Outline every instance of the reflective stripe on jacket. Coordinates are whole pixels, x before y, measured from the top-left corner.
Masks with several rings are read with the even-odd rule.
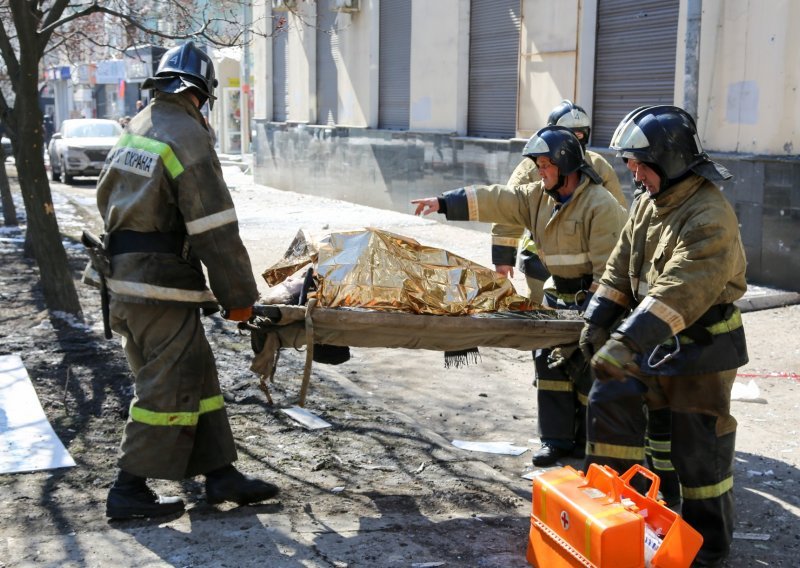
[[[539,256],[552,275],[569,279],[591,274],[596,281],[602,275],[606,261],[617,240],[628,213],[608,192],[583,176],[570,200],[553,213],[557,203],[546,193],[542,182],[516,187],[499,185],[467,187],[443,194],[447,204],[447,218],[455,220],[473,220],[518,225],[531,231],[539,249]]]
[[[240,238],[236,213],[205,123],[198,109],[183,96],[158,92],[154,101],[134,117],[110,154],[98,183],[97,196],[98,207],[104,220],[106,236],[118,231],[130,231],[152,234],[185,235],[186,244],[183,254],[164,252],[128,252],[112,256],[112,273],[107,283],[111,294],[124,301],[214,306],[218,303],[228,309],[248,307],[256,301],[258,294],[248,254]],[[210,288],[206,285],[203,264],[207,270]]]

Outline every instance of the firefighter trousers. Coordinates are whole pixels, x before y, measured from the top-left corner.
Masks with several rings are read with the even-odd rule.
[[[536,374],[537,402],[540,436],[543,443],[556,447],[569,450],[576,446],[583,447],[586,441],[586,404],[592,380],[589,367],[579,348],[575,349],[563,363],[553,368],[549,367],[552,362],[550,349],[541,349],[534,352],[534,363]]]
[[[232,463],[237,457],[234,441],[223,402],[214,357],[205,335],[198,308],[166,305],[150,305],[111,301],[111,324],[114,331],[122,336],[122,343],[129,365],[135,376],[135,391],[121,445],[120,469],[140,477],[179,480],[208,472]]]
[[[587,431],[587,452],[584,469],[592,463],[610,466],[621,473],[644,460],[647,419],[642,402],[651,410],[669,409],[672,447],[671,460],[677,473],[683,500],[682,517],[703,536],[704,542],[697,559],[711,564],[726,557],[730,548],[734,523],[733,470],[736,421],[730,414],[730,393],[736,374],[736,369],[714,373],[680,376],[647,376],[642,379],[648,390],[643,395],[617,389],[616,381],[605,382],[595,381],[589,396]],[[624,393],[619,396],[608,396],[608,389]]]

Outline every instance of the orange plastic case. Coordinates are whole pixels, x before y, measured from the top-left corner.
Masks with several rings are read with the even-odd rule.
[[[658,476],[638,464],[621,476],[610,467],[591,464],[586,475],[569,466],[550,470],[534,478],[533,485],[531,526],[527,552],[527,561],[538,568],[582,567],[595,568],[688,568],[702,544],[702,536],[657,498],[660,481]],[[647,495],[642,495],[629,484],[637,473],[651,480]]]

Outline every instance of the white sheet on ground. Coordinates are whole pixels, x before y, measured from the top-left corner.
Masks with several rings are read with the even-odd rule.
[[[0,356],[0,473],[27,472],[31,471],[76,466],[75,462],[53,430],[41,406],[40,402],[20,357],[15,355]]]
[[[501,442],[488,442],[474,441],[454,440],[450,443],[456,447],[466,450],[509,455],[519,455],[527,451],[528,447],[519,446],[515,446],[510,442],[503,441]]]

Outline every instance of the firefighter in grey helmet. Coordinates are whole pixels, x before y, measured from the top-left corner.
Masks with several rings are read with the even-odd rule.
[[[213,60],[190,41],[166,51],[154,76],[144,81],[143,88],[155,91],[150,103],[130,120],[128,128],[110,154],[98,183],[97,202],[105,227],[104,245],[112,266],[105,283],[110,296],[110,328],[122,337],[125,353],[134,378],[135,390],[120,449],[119,471],[107,498],[106,515],[114,520],[180,514],[185,509],[182,498],[158,496],[147,484],[147,478],[177,480],[204,475],[206,502],[250,504],[274,497],[279,489],[273,484],[246,475],[233,467],[237,454],[220,387],[214,358],[200,317],[220,311],[227,321],[248,320],[258,295],[249,256],[241,240],[236,212],[200,108],[206,103],[213,104],[216,81]]]

